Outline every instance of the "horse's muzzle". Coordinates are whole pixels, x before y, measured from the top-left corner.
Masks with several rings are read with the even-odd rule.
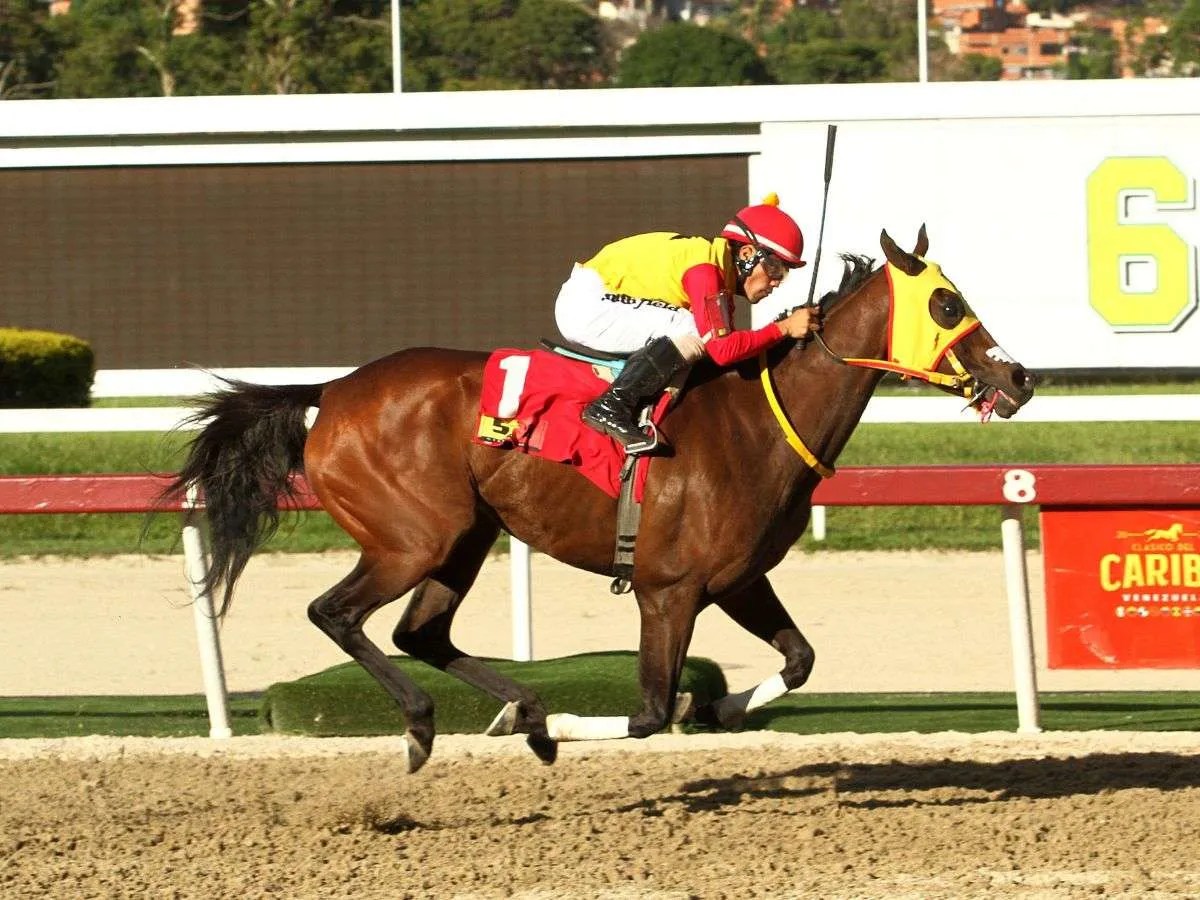
[[[989,415],[993,413],[1003,419],[1011,418],[1032,398],[1038,378],[1019,364],[1010,369],[1008,384],[998,385],[989,383],[984,385],[976,406],[981,412],[986,410]]]

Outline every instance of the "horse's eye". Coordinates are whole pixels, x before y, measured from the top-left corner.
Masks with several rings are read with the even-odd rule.
[[[930,313],[935,322],[943,328],[953,328],[962,320],[965,314],[965,304],[960,296],[944,288],[939,288],[930,296],[929,307]]]

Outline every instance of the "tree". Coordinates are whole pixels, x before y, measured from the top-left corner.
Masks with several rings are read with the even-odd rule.
[[[606,77],[608,68],[603,51],[603,39],[598,19],[576,3],[565,0],[520,0],[515,12],[498,34],[494,74],[515,79],[524,87],[541,88],[568,88],[588,85]]]
[[[579,87],[605,78],[608,71],[605,41],[598,19],[572,0],[416,0],[403,17],[404,83],[416,90],[445,90]]]
[[[1200,74],[1200,0],[1188,0],[1170,26],[1165,43],[1172,61],[1172,72],[1176,75],[1195,77]]]
[[[46,24],[47,15],[43,4],[37,0],[0,0],[0,8],[4,11],[3,28],[0,28],[0,99],[32,99],[50,97],[54,87],[54,60],[57,54],[57,47]]]
[[[391,59],[390,14],[385,0],[248,0],[249,23],[246,38],[246,57],[242,88],[245,93],[333,93],[385,91],[391,88]]]
[[[235,92],[238,81],[236,51],[228,42],[202,33],[175,36],[175,5],[173,0],[89,0],[74,7],[69,15],[52,18],[48,24],[62,49],[56,68],[55,98],[162,96]]]
[[[1076,29],[1072,51],[1068,54],[1066,66],[1066,77],[1071,80],[1119,78],[1118,63],[1118,45],[1111,33],[1085,28]]]
[[[772,74],[777,81],[784,83],[858,83],[878,80],[886,70],[888,65],[886,48],[879,42],[821,39],[781,49],[769,58]]]
[[[768,69],[776,80],[791,83],[813,83],[916,80],[917,44],[912,4],[906,0],[844,0],[833,13],[811,8],[794,8],[780,19],[762,28],[762,42],[766,49]]]
[[[791,9],[771,27],[762,32],[762,41],[767,49],[768,56],[783,49],[814,40],[841,38],[843,30],[838,19],[826,11],[804,7],[796,7]]]
[[[643,34],[639,40],[625,52],[618,66],[617,83],[624,87],[710,86],[772,83],[764,62],[749,43],[738,37],[688,23],[667,23]]]
[[[956,59],[947,61],[943,69],[944,77],[939,80],[954,81],[994,81],[999,80],[1003,71],[1003,64],[999,59],[981,54],[975,53],[967,53]]]

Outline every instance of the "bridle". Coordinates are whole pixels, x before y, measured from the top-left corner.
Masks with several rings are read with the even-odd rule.
[[[922,260],[925,264],[921,272],[910,276],[890,263],[885,267],[889,283],[889,359],[843,357],[831,349],[819,332],[812,335],[825,353],[838,364],[879,370],[917,379],[959,393],[965,398],[973,397],[976,379],[966,369],[953,349],[959,342],[980,326],[979,320],[968,310],[959,322],[949,329],[939,325],[927,314],[928,302],[937,288],[946,288],[961,297],[957,289],[943,274],[938,264]],[[943,359],[951,366],[954,375],[936,371]]]
[[[832,350],[819,332],[811,335],[827,356],[840,365],[892,372],[904,378],[915,378],[959,393],[973,402],[976,398],[976,379],[967,371],[954,351],[956,345],[980,326],[979,320],[968,310],[951,329],[938,325],[928,311],[929,300],[937,288],[947,288],[962,297],[937,264],[922,260],[924,267],[917,275],[908,275],[890,263],[885,267],[889,283],[889,359],[845,357]],[[788,443],[807,465],[825,479],[836,473],[833,467],[824,463],[810,450],[791,425],[774,389],[765,351],[758,356],[761,382],[769,405]],[[944,358],[956,374],[951,375],[936,371]]]

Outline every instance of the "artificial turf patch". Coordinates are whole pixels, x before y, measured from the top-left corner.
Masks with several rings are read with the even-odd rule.
[[[407,726],[399,708],[378,684],[354,661],[293,681],[273,684],[264,694],[260,715],[263,731],[314,736],[359,736],[401,734]],[[525,662],[495,659],[485,660],[492,668],[535,691],[550,712],[568,712],[588,716],[629,715],[642,707],[635,652],[616,651]],[[393,663],[434,699],[436,728],[439,733],[482,733],[496,716],[503,704],[448,674],[408,657],[392,657]],[[723,672],[715,662],[701,657],[689,657],[682,672],[679,691],[692,693],[697,703],[705,703],[728,692]]]

